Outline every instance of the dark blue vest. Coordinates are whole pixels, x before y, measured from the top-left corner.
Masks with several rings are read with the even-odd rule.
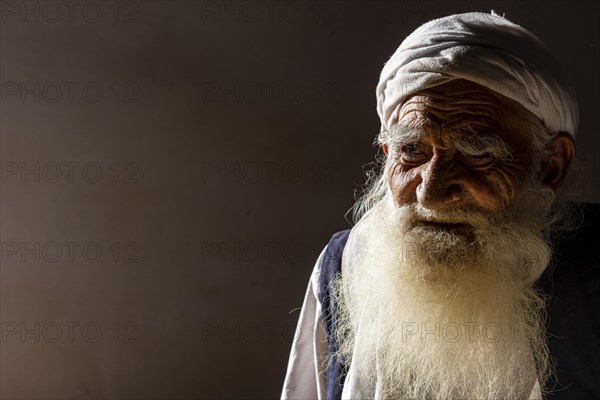
[[[578,230],[568,237],[554,243],[554,258],[551,265],[537,283],[550,298],[549,309],[550,324],[547,330],[550,352],[555,361],[556,375],[551,378],[545,388],[553,393],[545,397],[549,400],[580,400],[600,399],[600,254],[595,253],[600,250],[600,204],[584,204],[583,209],[583,219]],[[332,335],[336,321],[336,304],[332,301],[330,282],[336,274],[341,272],[341,258],[350,230],[343,230],[333,235],[324,254],[319,281],[321,289],[320,299],[323,309],[323,319],[328,338],[329,353],[333,354],[338,350],[338,345]],[[326,387],[328,400],[336,400],[340,399],[348,367],[334,358],[329,365]]]

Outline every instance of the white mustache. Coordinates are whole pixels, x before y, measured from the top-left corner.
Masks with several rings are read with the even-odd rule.
[[[404,212],[397,210],[399,218],[401,213],[403,218],[411,227],[420,222],[425,222],[443,224],[453,224],[470,225],[477,228],[489,227],[493,218],[488,214],[482,211],[470,210],[435,211],[426,209],[417,204],[405,206]]]

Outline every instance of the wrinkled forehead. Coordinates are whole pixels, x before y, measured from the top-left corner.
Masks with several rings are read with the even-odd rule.
[[[420,91],[410,96],[398,110],[395,133],[412,136],[438,133],[454,137],[471,136],[489,136],[502,137],[509,136],[520,125],[529,118],[529,111],[514,101],[473,82],[462,80],[455,80],[448,83]]]
[[[431,122],[441,125],[447,125],[457,120],[472,119],[500,119],[509,106],[508,99],[504,100],[496,93],[478,84],[464,80],[459,80],[419,91],[407,98],[398,109],[398,122],[405,124],[418,116],[413,114],[427,115]],[[420,122],[416,119],[415,123]]]

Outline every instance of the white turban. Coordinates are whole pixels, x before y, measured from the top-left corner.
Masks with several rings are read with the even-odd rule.
[[[492,14],[475,12],[453,15],[431,21],[421,26],[406,38],[384,67],[377,88],[377,109],[382,125],[382,132],[398,121],[398,110],[409,96],[421,90],[457,79],[463,79],[477,83],[518,102],[540,119],[550,132],[568,132],[575,137],[578,123],[578,110],[576,98],[556,60],[542,42],[527,30],[492,12]]]

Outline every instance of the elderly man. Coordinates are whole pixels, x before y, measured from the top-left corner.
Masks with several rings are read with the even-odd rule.
[[[337,232],[319,257],[308,288],[291,354],[282,397],[303,399],[374,398],[407,399],[530,399],[555,391],[555,398],[590,398],[597,397],[597,312],[585,307],[599,291],[597,283],[562,278],[567,268],[577,268],[579,251],[592,248],[588,237],[558,245],[560,258],[553,260],[553,240],[567,220],[584,227],[585,223],[566,212],[558,190],[574,159],[574,141],[578,120],[576,100],[557,64],[543,44],[532,33],[492,12],[453,15],[426,23],[406,38],[384,68],[377,88],[378,112],[383,125],[378,140],[386,157],[379,172],[370,178],[367,190],[354,207],[357,223],[351,231]],[[560,325],[572,316],[561,302],[566,300],[574,314],[588,313],[583,326]],[[582,273],[598,270],[597,260],[579,267]],[[586,210],[592,220],[598,221],[597,210]],[[548,339],[548,332],[565,336]],[[583,335],[573,333],[587,324]],[[549,302],[551,325],[547,327]],[[556,310],[562,315],[555,324]]]

